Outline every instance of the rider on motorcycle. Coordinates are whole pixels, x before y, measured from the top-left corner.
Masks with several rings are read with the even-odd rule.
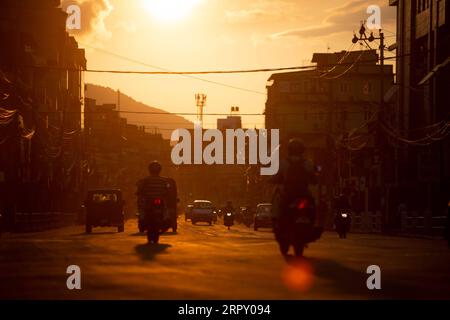
[[[137,182],[137,191],[139,216],[140,221],[144,220],[145,204],[146,199],[159,198],[164,198],[167,204],[164,216],[165,219],[169,219],[171,212],[176,205],[176,200],[173,199],[175,194],[176,199],[176,185],[174,184],[174,180],[162,177],[160,175],[162,168],[161,164],[157,161],[153,161],[148,168],[149,172],[149,176]]]
[[[335,218],[334,222],[336,230],[341,238],[346,238],[346,235],[350,228],[351,224],[351,205],[348,198],[345,194],[341,194],[336,198],[335,207]]]
[[[281,162],[280,169],[276,175],[271,178],[271,182],[280,186],[279,190],[280,192],[280,205],[287,205],[298,196],[311,195],[308,186],[317,183],[317,178],[315,173],[314,166],[310,161],[304,158],[305,148],[303,142],[299,139],[290,139],[288,146],[288,154],[287,159]],[[279,213],[281,217],[285,211],[282,207],[279,207]]]
[[[283,160],[280,165],[280,169],[276,175],[272,177],[270,182],[278,185],[273,201],[273,223],[275,236],[280,245],[280,249],[283,253],[286,252],[286,248],[282,248],[282,242],[278,240],[285,235],[287,231],[294,222],[289,214],[289,207],[293,201],[300,197],[309,197],[313,201],[311,194],[308,187],[311,184],[317,184],[317,179],[315,169],[313,164],[304,157],[305,148],[303,142],[299,139],[290,139],[288,146],[288,152],[287,159]],[[311,221],[315,221],[315,216],[310,216]]]
[[[224,206],[223,211],[226,215],[226,213],[231,212],[234,217],[235,211],[234,207],[233,209],[232,201],[228,200],[225,207]]]

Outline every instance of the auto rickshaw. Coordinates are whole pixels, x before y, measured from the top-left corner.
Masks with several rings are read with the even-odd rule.
[[[124,214],[123,209],[125,202],[122,197],[122,191],[115,189],[103,189],[99,190],[88,190],[84,204],[86,215],[86,233],[91,233],[93,227],[117,227],[119,232],[124,232]]]

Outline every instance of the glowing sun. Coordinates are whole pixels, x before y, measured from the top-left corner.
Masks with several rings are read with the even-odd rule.
[[[202,0],[144,0],[143,3],[144,7],[149,13],[152,17],[162,22],[175,22],[181,20],[191,14],[193,10]]]

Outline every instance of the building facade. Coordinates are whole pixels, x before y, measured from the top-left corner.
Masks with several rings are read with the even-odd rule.
[[[332,220],[331,211],[334,196],[340,193],[345,193],[351,198],[354,209],[360,212],[383,212],[382,185],[381,175],[383,171],[380,160],[381,152],[374,134],[377,117],[384,108],[389,108],[389,104],[379,103],[394,82],[393,67],[389,65],[382,66],[377,63],[379,59],[375,50],[360,51],[314,54],[312,62],[317,64],[316,69],[303,71],[273,74],[269,79],[265,114],[266,118],[266,128],[270,129],[279,128],[282,146],[287,143],[290,138],[297,137],[304,141],[308,157],[321,167],[322,171],[318,186],[314,190],[318,202],[323,211],[322,215],[326,225],[330,226]],[[281,157],[285,157],[285,151],[282,147]]]
[[[5,121],[0,124],[1,136],[0,174],[2,182],[0,200],[2,213],[6,216],[7,224],[12,225],[16,213],[73,211],[81,194],[80,171],[80,147],[81,119],[84,96],[84,87],[83,72],[86,68],[85,50],[78,48],[77,41],[66,32],[66,14],[59,7],[59,1],[52,0],[38,1],[27,0],[21,1],[1,0],[0,5],[0,39],[2,46],[0,53],[0,67],[2,78],[0,106],[1,116]]]
[[[450,147],[448,122],[449,118],[448,94],[450,87],[450,0],[391,0],[389,5],[397,7],[397,80],[398,90],[396,116],[396,125],[389,132],[398,145],[398,159],[399,159],[396,196],[397,205],[402,207],[401,227],[405,232],[430,235],[442,235],[446,212],[450,194]]]

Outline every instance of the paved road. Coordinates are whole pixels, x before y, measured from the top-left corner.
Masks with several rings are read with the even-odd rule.
[[[181,222],[178,234],[163,234],[159,245],[147,245],[145,236],[137,233],[136,220],[127,222],[125,233],[119,234],[108,228],[97,228],[92,235],[85,234],[82,225],[33,234],[8,234],[0,239],[0,298],[53,299],[311,299],[450,298],[450,252],[445,241],[401,238],[376,235],[351,234],[347,240],[339,240],[335,234],[327,233],[305,251],[308,262],[300,266],[286,262],[279,254],[270,230],[255,231],[238,225],[229,232],[222,225],[206,226]],[[82,290],[68,290],[66,286],[66,268],[70,265],[77,265],[81,267]],[[370,265],[380,265],[382,290],[369,291],[366,286],[366,268]]]

